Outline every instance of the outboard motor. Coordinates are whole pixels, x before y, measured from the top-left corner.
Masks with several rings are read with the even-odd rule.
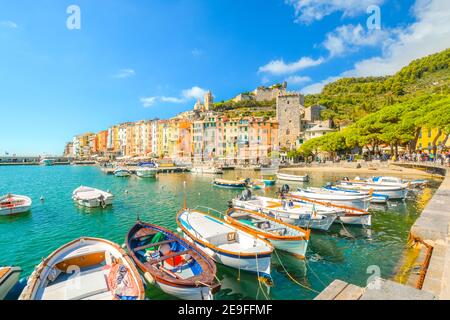
[[[231,208],[229,209],[233,208],[233,201],[229,200],[227,204],[228,204],[228,208]]]
[[[251,200],[252,196],[252,194],[250,190],[248,189],[244,190],[243,190],[241,194],[240,200],[242,201],[246,201]]]
[[[281,188],[280,192],[282,196],[283,195],[288,194],[290,190],[290,189],[289,185],[285,184],[281,187]]]
[[[244,180],[247,186],[251,184],[251,179],[249,178],[247,178]]]

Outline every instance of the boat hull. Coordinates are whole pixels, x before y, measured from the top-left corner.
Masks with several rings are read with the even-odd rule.
[[[331,226],[336,219],[338,215],[323,215],[321,214],[315,217],[310,214],[300,214],[283,212],[276,210],[268,208],[264,209],[258,206],[255,206],[244,201],[233,201],[233,205],[237,208],[258,211],[263,213],[273,218],[278,219],[286,223],[291,224],[304,228],[309,228],[317,230],[327,231]]]
[[[239,270],[248,272],[256,274],[260,277],[271,279],[271,274],[270,276],[271,268],[271,255],[262,255],[257,257],[251,257],[241,256],[237,254],[233,254],[229,253],[226,254],[219,251],[214,251],[189,236],[188,234],[184,233],[185,238],[189,241],[196,244],[203,252],[209,256],[216,262]]]
[[[155,178],[157,174],[157,170],[137,170],[136,173],[137,176],[143,178]]]
[[[0,216],[6,216],[19,214],[29,212],[31,209],[32,205],[32,201],[29,197],[17,195],[10,195],[10,197],[8,198],[3,198],[2,196],[2,203],[0,206]],[[3,203],[3,200],[7,200],[8,203]],[[18,200],[22,202],[21,203],[17,203],[14,201],[18,201]],[[12,199],[13,203],[9,201]]]
[[[206,287],[196,287],[198,288],[190,287],[191,288],[186,287],[184,288],[167,285],[157,281],[156,283],[161,290],[167,294],[174,296],[182,300],[214,300],[213,295],[210,288]]]
[[[391,200],[402,200],[406,198],[408,191],[408,189],[399,187],[400,188],[383,188],[375,186],[346,184],[342,184],[341,188],[353,190],[371,191],[374,193],[381,195],[386,196]]]
[[[307,240],[275,240],[269,239],[270,242],[276,249],[288,252],[298,257],[303,259],[306,255],[306,253],[309,241]]]
[[[3,300],[6,296],[16,284],[19,280],[20,276],[22,270],[20,268],[16,267],[10,267],[6,268],[0,268],[0,275],[2,275],[0,278],[0,301]],[[4,273],[3,275],[1,274]]]
[[[117,177],[129,177],[131,175],[130,172],[124,171],[118,171],[120,172],[116,172],[113,174]]]
[[[277,175],[278,179],[284,181],[303,182],[307,182],[309,181],[309,177],[308,175],[302,176],[293,175],[278,173]]]
[[[299,196],[313,200],[325,202],[341,206],[347,206],[357,208],[363,210],[367,210],[370,205],[370,197],[368,196],[359,197],[358,199],[350,199],[350,197],[345,197],[348,199],[343,199],[335,196],[331,194],[328,195],[324,194],[318,194],[302,192],[292,193],[295,195],[299,195]]]

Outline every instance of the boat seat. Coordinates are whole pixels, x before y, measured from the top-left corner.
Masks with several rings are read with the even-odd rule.
[[[89,270],[89,272],[80,272],[78,275],[74,277],[70,274],[66,274],[59,276],[65,278],[60,281],[58,281],[54,284],[47,286],[42,293],[42,300],[77,300],[88,299],[90,297],[109,292],[108,284],[107,284],[105,272],[102,267],[95,270]]]
[[[286,228],[284,227],[279,227],[275,228],[265,229],[266,232],[271,232],[280,231],[284,231],[282,230],[286,231]]]
[[[175,252],[171,254],[167,255],[165,255],[157,259],[153,259],[149,260],[146,264],[153,265],[175,257],[183,255],[188,254],[190,250],[186,250],[179,252]]]
[[[144,228],[140,230],[133,236],[132,240],[138,240],[149,236],[154,235],[158,233],[158,231],[150,229],[146,229]]]
[[[164,241],[158,242],[149,244],[135,248],[133,251],[136,252],[150,248],[155,247],[166,244],[170,244],[171,243],[176,242],[176,240],[166,240]]]

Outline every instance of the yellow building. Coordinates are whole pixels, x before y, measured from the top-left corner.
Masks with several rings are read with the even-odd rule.
[[[444,147],[443,144],[446,139],[446,134],[444,133],[439,134],[439,129],[433,128],[435,129],[422,128],[419,134],[419,137],[417,141],[416,150],[421,151],[425,151],[432,152],[433,148],[433,143],[437,137],[436,144],[438,150],[442,148],[446,149],[450,149],[450,140],[448,138]]]

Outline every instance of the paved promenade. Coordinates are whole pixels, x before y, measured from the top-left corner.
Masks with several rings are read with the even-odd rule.
[[[450,168],[435,164],[419,163],[398,163],[394,165],[413,167],[420,167],[443,175],[444,179],[439,188],[411,229],[410,235],[415,240],[422,243],[422,249],[427,257],[424,270],[422,268],[421,290],[410,286],[404,285],[388,280],[381,280],[381,286],[373,290],[370,285],[365,289],[339,280],[336,280],[317,296],[315,300],[428,300],[433,299],[450,300]]]

